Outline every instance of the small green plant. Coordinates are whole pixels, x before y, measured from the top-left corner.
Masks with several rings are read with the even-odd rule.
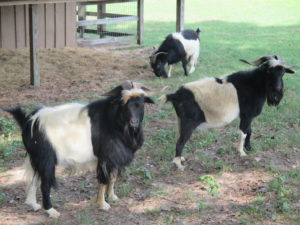
[[[4,202],[6,198],[4,193],[0,193],[0,203]]]
[[[207,207],[206,203],[205,202],[200,200],[198,203],[198,209],[200,212],[204,211]]]
[[[276,209],[280,212],[287,212],[290,208],[290,201],[288,198],[289,191],[285,183],[285,177],[283,176],[277,176],[276,178],[269,183],[269,189],[274,192],[276,201]]]
[[[140,168],[137,170],[137,174],[141,175],[143,179],[143,183],[146,183],[152,180],[153,180],[153,174],[149,169],[145,168]]]
[[[217,196],[219,193],[218,189],[219,189],[221,185],[217,182],[213,176],[209,175],[203,175],[199,177],[200,181],[206,186],[208,186],[208,187],[207,191],[208,190],[212,196]]]

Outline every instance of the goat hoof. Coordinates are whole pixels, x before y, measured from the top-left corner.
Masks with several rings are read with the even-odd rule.
[[[36,203],[37,204],[32,205],[33,210],[36,211],[40,210],[41,209],[41,205]]]
[[[252,150],[252,146],[250,145],[246,145],[244,146],[247,151],[251,151]]]
[[[41,205],[36,203],[32,203],[26,202],[24,203],[30,206],[31,206],[34,211],[37,211],[41,209]]]
[[[103,203],[98,203],[99,207],[99,209],[104,211],[108,211],[111,207],[108,203],[104,201]]]
[[[58,218],[60,215],[61,214],[54,209],[55,208],[49,208],[51,209],[47,210],[46,211],[49,216],[49,217],[54,218]]]
[[[240,155],[242,157],[244,157],[248,155],[244,152],[241,152]]]
[[[183,162],[187,160],[183,157],[181,157],[181,162]]]
[[[108,200],[111,202],[118,201],[119,199],[117,195],[113,194],[108,196]]]

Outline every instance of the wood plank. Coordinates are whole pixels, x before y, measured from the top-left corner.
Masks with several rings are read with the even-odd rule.
[[[56,13],[55,20],[55,47],[57,48],[64,47],[65,45],[65,8],[65,4],[63,3],[58,3],[60,4],[55,4],[55,15]]]
[[[177,0],[176,17],[176,31],[178,32],[184,29],[184,10],[185,0]]]
[[[25,5],[25,19],[24,17],[25,21],[25,41],[26,47],[29,47],[30,46],[29,39],[29,5]]]
[[[16,47],[19,48],[25,47],[26,45],[25,40],[26,42],[26,35],[25,26],[26,26],[24,18],[25,18],[25,6],[17,6],[15,7],[16,17],[16,21],[15,19],[16,25]]]
[[[45,29],[45,4],[42,4],[38,5],[38,17],[39,35],[38,48],[44,48],[46,47],[46,43],[45,38],[46,40]]]
[[[100,3],[98,3],[97,8],[97,19],[101,19],[104,18],[104,15],[106,11],[106,4]],[[100,38],[103,38],[104,37],[103,32],[106,28],[106,26],[102,24],[100,25],[98,25],[97,30]]]
[[[55,8],[54,4],[46,4],[45,7],[45,42],[46,48],[54,48],[55,46]]]
[[[16,46],[15,27],[15,17],[14,6],[4,6],[6,7],[1,7],[1,19],[2,39],[2,47],[5,48],[15,48]]]
[[[80,46],[91,46],[101,44],[115,42],[125,41],[132,40],[136,40],[136,36],[134,35],[130,35],[132,36],[115,37],[111,38],[93,39],[92,38],[88,39],[79,39],[77,40],[77,44]]]
[[[137,11],[138,9],[137,16],[138,14],[137,31],[137,42],[138,44],[142,44],[144,40],[144,0],[137,0],[138,2],[137,6],[138,4]]]
[[[38,33],[39,35],[38,26],[38,6],[36,5],[29,5],[29,16],[30,44],[30,64],[31,84],[35,86],[40,86],[40,74],[38,52]]]
[[[82,3],[78,3],[78,21],[82,21],[86,20],[86,6],[81,4]],[[80,30],[80,38],[83,38],[84,36],[85,30],[84,32],[85,28],[84,26],[83,26],[79,28]]]
[[[98,25],[101,24],[107,24],[123,22],[128,21],[137,21],[138,19],[138,17],[136,16],[126,16],[128,17],[111,18],[100,19],[94,20],[88,20],[78,21],[77,24],[79,26]]]
[[[66,3],[66,17],[65,15],[66,21],[66,46],[75,46],[77,45],[76,40],[76,3]]]
[[[77,2],[79,1],[77,0],[0,0],[0,6],[7,6],[20,5],[39,4],[43,4],[58,3]],[[102,2],[111,3],[126,2],[137,1],[135,0],[96,0],[98,1],[92,0],[80,0],[80,2],[83,2],[88,4],[93,3]]]

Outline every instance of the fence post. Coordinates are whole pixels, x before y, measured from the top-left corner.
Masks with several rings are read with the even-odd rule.
[[[176,31],[179,32],[184,29],[184,10],[185,0],[177,0],[176,17]]]
[[[78,18],[79,22],[81,20],[86,20],[86,6],[81,4],[82,3],[78,3]],[[84,36],[85,27],[83,26],[82,26],[79,28],[80,32],[80,38],[83,38]]]
[[[104,18],[104,16],[106,12],[106,3],[98,3],[97,6],[97,18],[100,19]],[[105,35],[103,33],[105,30],[105,25],[101,24],[103,25],[98,25],[98,33],[100,38],[104,37]]]
[[[138,6],[138,14],[137,12],[138,16],[137,29],[137,42],[138,44],[142,44],[144,40],[144,0],[137,0]]]
[[[35,4],[33,5],[29,5],[29,29],[30,49],[30,69],[31,81],[31,85],[38,86],[40,86],[40,73],[39,62],[37,44],[38,46],[38,16],[37,14],[38,6],[39,5]]]

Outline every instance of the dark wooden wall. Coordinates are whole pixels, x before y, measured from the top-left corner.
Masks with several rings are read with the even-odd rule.
[[[39,31],[39,35],[38,48],[56,48],[68,46],[76,46],[76,3],[53,3],[51,4],[42,4],[38,5]],[[4,6],[0,7],[0,48],[16,48],[29,47],[29,28],[28,5],[22,5],[18,6]]]

